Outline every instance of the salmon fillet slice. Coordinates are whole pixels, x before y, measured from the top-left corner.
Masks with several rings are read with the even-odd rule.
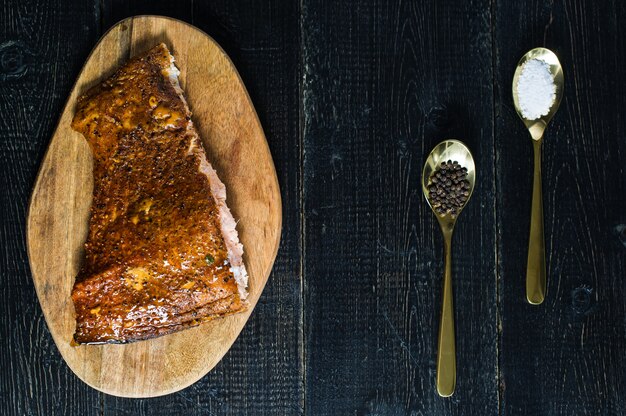
[[[132,59],[106,80],[79,98],[72,128],[84,135],[93,153],[94,188],[84,260],[71,293],[76,313],[75,344],[124,343],[148,339],[178,331],[217,317],[242,311],[247,307],[247,275],[243,260],[243,247],[239,241],[235,221],[226,204],[225,187],[207,160],[201,141],[191,120],[191,114],[179,85],[174,59],[164,44],[160,44],[147,52]]]

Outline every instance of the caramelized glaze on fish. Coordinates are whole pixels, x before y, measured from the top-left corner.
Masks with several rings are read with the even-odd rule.
[[[76,343],[122,343],[152,338],[180,330],[219,316],[239,312],[246,308],[247,274],[242,260],[243,248],[239,242],[234,220],[225,203],[225,188],[208,162],[178,82],[178,71],[166,46],[162,44],[131,60],[109,78],[80,97],[71,127],[84,135],[92,150],[94,163],[94,189],[84,261],[72,291],[77,323],[74,339]]]

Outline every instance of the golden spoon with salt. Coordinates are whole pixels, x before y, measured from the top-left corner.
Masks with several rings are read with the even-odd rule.
[[[541,176],[541,150],[543,137],[546,127],[558,109],[563,95],[564,77],[561,65],[556,55],[547,48],[535,48],[525,54],[518,63],[513,80],[513,98],[516,111],[529,131],[533,141],[534,149],[534,176],[529,244],[527,264],[526,287],[527,301],[532,304],[540,304],[544,301],[546,292],[546,276],[545,245],[543,225],[542,185]],[[519,86],[520,78],[525,65],[532,60],[536,60],[546,63],[555,87],[553,100],[547,112],[537,118],[529,119],[528,112],[520,102],[520,95]]]

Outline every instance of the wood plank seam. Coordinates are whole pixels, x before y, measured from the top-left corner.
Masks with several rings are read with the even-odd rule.
[[[298,28],[299,46],[298,79],[299,119],[298,134],[299,138],[298,142],[300,147],[299,158],[299,178],[300,224],[299,242],[300,254],[300,263],[299,267],[300,275],[300,306],[301,310],[300,317],[299,339],[301,383],[303,387],[302,397],[300,405],[302,414],[306,415],[307,385],[307,377],[306,379],[307,367],[306,357],[307,351],[307,341],[305,327],[307,317],[305,304],[306,298],[305,293],[307,288],[306,283],[305,267],[306,263],[306,229],[305,208],[304,204],[305,200],[305,171],[304,167],[305,153],[305,144],[304,140],[305,128],[305,121],[306,117],[304,104],[305,76],[305,50],[306,46],[303,39],[304,16],[303,13],[303,0],[298,0],[298,13],[299,21]]]
[[[502,333],[501,302],[501,290],[500,286],[502,281],[500,274],[500,234],[498,231],[498,199],[494,196],[493,201],[494,241],[494,266],[496,301],[495,315],[496,341],[495,345],[496,357],[496,362],[497,414],[502,416],[503,408],[502,402],[504,394],[504,385],[502,381],[501,367]],[[493,147],[492,177],[494,181],[492,191],[497,195],[499,186],[497,170],[498,149],[496,143],[496,104],[497,100],[496,79],[496,73],[498,62],[498,54],[495,35],[497,0],[491,0],[490,5],[490,27],[492,68],[491,72],[492,92],[492,117],[491,136]]]

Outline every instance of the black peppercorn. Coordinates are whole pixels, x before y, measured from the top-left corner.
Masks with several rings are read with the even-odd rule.
[[[457,216],[469,197],[469,193],[470,185],[467,179],[468,169],[462,166],[456,161],[449,160],[443,162],[431,175],[428,187],[429,199],[435,211],[439,214],[444,215],[450,213],[453,218]]]

